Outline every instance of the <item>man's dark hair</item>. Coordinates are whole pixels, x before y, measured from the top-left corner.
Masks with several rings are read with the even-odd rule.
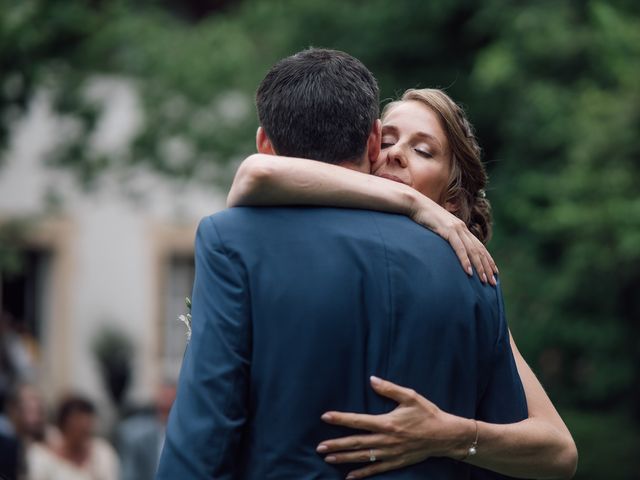
[[[379,92],[376,80],[368,69],[357,59],[341,51],[311,48],[281,60],[272,67],[257,89],[256,100],[259,121],[277,154],[314,159],[330,163],[360,160],[365,152],[369,135],[375,121],[379,116]]]
[[[58,409],[57,416],[57,426],[62,430],[64,430],[68,419],[73,415],[78,413],[94,415],[96,411],[94,404],[88,399],[79,395],[69,395],[63,399]]]

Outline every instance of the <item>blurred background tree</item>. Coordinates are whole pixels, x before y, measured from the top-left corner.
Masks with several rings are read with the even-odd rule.
[[[489,195],[495,211],[495,237],[491,246],[501,268],[511,326],[521,350],[541,378],[575,436],[581,456],[577,478],[637,479],[640,463],[635,451],[640,442],[640,199],[640,4],[630,0],[488,1],[354,0],[218,0],[149,0],[133,3],[117,0],[0,0],[0,140],[6,143],[11,126],[21,117],[33,96],[44,89],[52,96],[61,118],[72,118],[77,128],[48,161],[71,169],[85,186],[91,186],[107,168],[143,165],[175,179],[195,179],[225,189],[238,161],[252,151],[256,121],[252,103],[253,91],[269,66],[278,59],[310,45],[342,49],[360,58],[379,79],[383,99],[395,97],[408,87],[442,87],[464,105],[477,129],[492,179]],[[144,120],[128,149],[114,157],[91,149],[91,135],[100,116],[101,105],[85,93],[89,81],[98,76],[127,77],[140,95]]]

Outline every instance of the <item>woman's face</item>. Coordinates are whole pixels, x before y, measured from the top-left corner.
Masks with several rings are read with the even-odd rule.
[[[372,167],[372,173],[377,176],[407,184],[441,205],[444,204],[450,173],[450,156],[447,138],[435,113],[421,102],[411,100],[403,101],[392,107],[382,119],[382,146],[380,155]]]

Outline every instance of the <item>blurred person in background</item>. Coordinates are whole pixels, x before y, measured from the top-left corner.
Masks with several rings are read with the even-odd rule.
[[[0,314],[0,404],[2,404],[2,400],[8,393],[11,386],[18,383],[31,382],[35,380],[36,373],[35,362],[35,346],[28,336],[19,332],[21,326],[10,313],[3,311]],[[0,425],[0,432],[2,429],[2,425]]]
[[[158,389],[156,395],[153,415],[137,415],[122,422],[118,430],[118,444],[121,463],[121,480],[152,480],[155,476],[162,448],[164,443],[166,426],[169,413],[176,396],[176,384],[171,382],[164,382]]]
[[[57,424],[60,436],[58,441],[53,442],[49,445],[37,444],[30,448],[27,454],[29,480],[118,480],[119,462],[114,449],[105,441],[95,435],[96,411],[94,404],[87,398],[77,395],[72,395],[67,397],[60,403],[57,414]]]
[[[35,381],[36,372],[35,363],[35,345],[28,342],[28,337],[19,333],[20,325],[10,313],[1,310],[0,318],[0,474],[8,479],[15,478],[24,470],[24,442],[32,436],[29,432],[33,426],[34,411],[32,398],[37,395],[34,388],[23,383]]]
[[[43,399],[36,387],[30,384],[16,384],[8,394],[6,404],[6,416],[1,435],[7,446],[7,450],[0,450],[2,458],[1,463],[14,465],[18,476],[28,470],[28,463],[27,458],[32,447],[40,442],[44,442],[47,435],[46,411]],[[10,475],[5,475],[10,478]]]
[[[7,411],[9,416],[16,428],[18,435],[25,443],[29,444],[35,442],[44,442],[48,441],[55,442],[56,434],[47,426],[46,413],[46,408],[44,400],[38,389],[33,384],[19,384],[13,391],[9,398]]]

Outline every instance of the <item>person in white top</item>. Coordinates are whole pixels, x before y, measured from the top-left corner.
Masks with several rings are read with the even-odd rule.
[[[59,440],[52,445],[38,444],[33,445],[27,453],[28,476],[29,480],[118,480],[119,464],[118,457],[110,444],[95,435],[95,407],[89,400],[79,396],[69,396],[60,404],[57,421],[60,432]]]

